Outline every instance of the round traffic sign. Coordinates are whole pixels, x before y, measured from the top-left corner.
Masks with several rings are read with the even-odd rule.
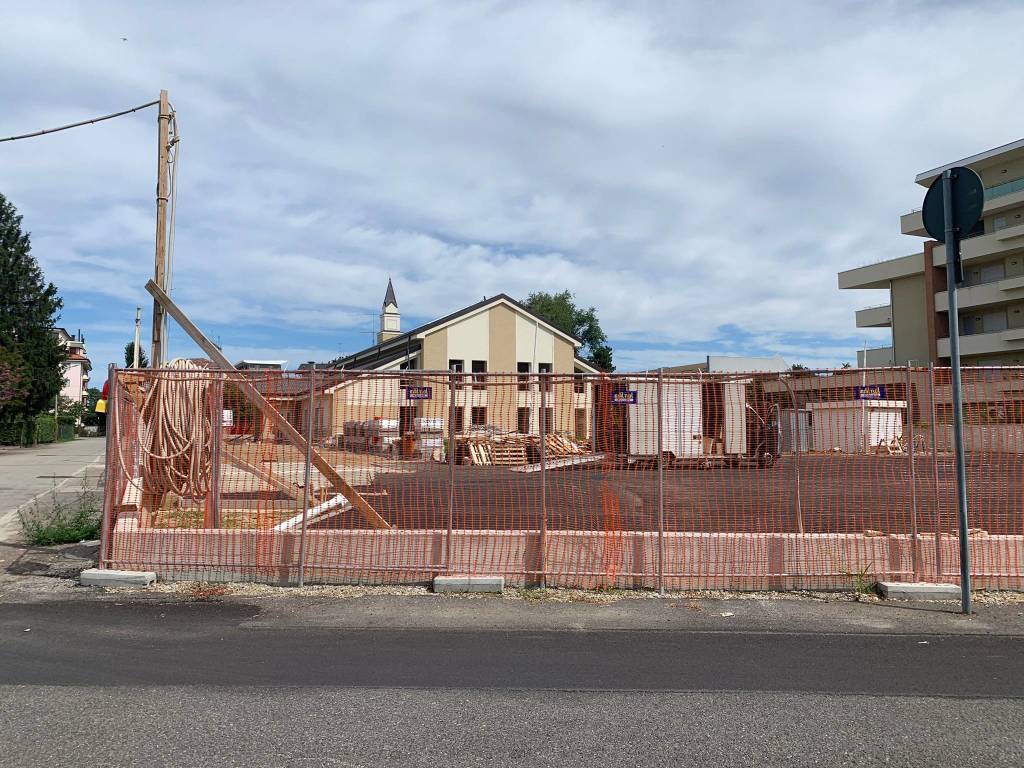
[[[984,203],[984,187],[980,177],[973,169],[962,167],[950,168],[951,179],[953,226],[957,228],[961,237],[975,227],[981,216]],[[943,195],[943,174],[940,174],[931,184],[925,197],[922,210],[922,216],[925,229],[931,237],[940,242],[945,242],[945,221]]]

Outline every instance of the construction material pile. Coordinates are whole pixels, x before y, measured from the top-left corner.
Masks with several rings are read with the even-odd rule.
[[[489,431],[482,431],[457,438],[457,447],[460,452],[460,458],[465,457],[472,465],[517,466],[524,465],[540,460],[541,439],[539,435],[512,433],[499,434]],[[553,460],[589,454],[590,450],[567,437],[559,434],[549,434],[544,437],[544,452],[546,460]]]

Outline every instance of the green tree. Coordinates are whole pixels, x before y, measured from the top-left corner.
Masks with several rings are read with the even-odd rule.
[[[133,367],[134,359],[134,350],[135,344],[133,340],[125,344],[124,353],[125,366],[129,368]],[[140,343],[139,358],[139,368],[149,368],[149,362],[144,349]]]
[[[85,426],[99,426],[101,421],[101,415],[95,412],[96,405],[102,394],[100,388],[90,387],[86,390],[85,409],[82,415],[82,421]]]
[[[591,307],[585,309],[576,306],[573,294],[567,290],[558,293],[534,292],[523,303],[530,310],[560,330],[578,338],[583,342],[580,356],[599,370],[609,372],[614,371],[611,348],[607,343],[607,338],[599,323],[595,308]]]
[[[54,399],[64,384],[63,364],[66,359],[66,351],[52,330],[58,320],[62,302],[54,285],[47,282],[36,260],[32,255],[29,235],[21,229],[22,218],[14,206],[0,194],[0,356],[8,370],[7,377],[13,369],[19,382],[20,395],[0,405],[0,421],[23,418],[53,407]]]

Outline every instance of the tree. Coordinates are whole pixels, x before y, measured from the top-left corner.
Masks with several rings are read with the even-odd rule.
[[[583,309],[576,306],[573,295],[569,290],[554,294],[543,292],[531,293],[523,303],[529,310],[560,330],[576,337],[582,341],[581,357],[599,370],[607,372],[615,371],[612,361],[612,349],[607,343],[607,338],[599,323],[594,307]]]
[[[82,415],[82,423],[87,426],[99,426],[102,420],[101,415],[95,412],[96,405],[101,397],[101,389],[94,387],[90,387],[86,390],[85,409]]]
[[[0,194],[0,361],[0,365],[6,372],[0,374],[10,382],[16,380],[19,394],[5,403],[0,400],[0,422],[32,416],[53,407],[54,399],[64,384],[63,364],[67,354],[53,330],[58,320],[62,302],[54,285],[46,281],[36,259],[32,256],[29,235],[20,228],[22,219],[13,204]]]
[[[135,345],[134,341],[130,341],[125,345],[124,352],[125,366],[129,368],[133,367],[134,359],[134,349]],[[149,368],[149,362],[144,350],[140,343],[139,358],[139,368]]]

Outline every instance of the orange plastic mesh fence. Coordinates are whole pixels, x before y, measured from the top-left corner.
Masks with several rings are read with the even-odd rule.
[[[750,374],[655,373],[598,375],[324,371],[227,372],[188,367],[116,373],[109,418],[102,560],[107,567],[148,568],[168,578],[365,583],[426,581],[438,574],[501,574],[512,584],[688,588],[846,588],[875,579],[957,581],[959,569],[949,369],[897,368]],[[972,573],[979,588],[1021,588],[1024,572],[1024,368],[967,368],[963,380]]]

